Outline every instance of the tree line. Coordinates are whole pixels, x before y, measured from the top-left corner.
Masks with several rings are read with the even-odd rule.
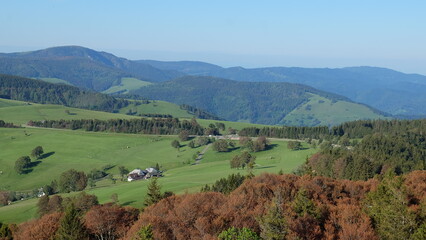
[[[14,123],[9,123],[2,120],[0,120],[0,128],[18,128],[20,127],[13,124]]]
[[[257,127],[250,127],[244,128],[239,131],[239,135],[253,137],[263,136],[275,138],[306,139],[308,138],[315,139],[330,139],[334,137],[339,137],[346,136],[351,139],[358,138],[362,138],[367,135],[378,133],[394,135],[404,135],[412,133],[422,135],[426,135],[426,119],[419,119],[415,120],[361,120],[342,123],[340,125],[329,128],[325,126],[311,127],[291,127],[287,126],[279,127],[265,127],[261,128]]]
[[[354,180],[365,180],[373,177],[378,174],[383,175],[386,171],[390,170],[399,175],[416,170],[426,170],[426,141],[425,137],[414,134],[410,134],[394,136],[378,133],[371,135],[367,135],[358,143],[354,147],[349,147],[342,145],[331,144],[330,142],[326,142],[321,145],[321,150],[310,158],[305,166],[304,173],[309,173],[313,171],[318,175],[336,178],[342,178]]]
[[[105,131],[121,133],[147,134],[170,135],[174,135],[184,130],[185,130],[192,135],[202,135],[204,132],[204,128],[200,125],[199,125],[195,119],[187,120],[180,120],[176,118],[155,118],[151,119],[143,118],[138,119],[132,119],[128,120],[124,119],[100,120],[87,119],[75,120],[55,120],[33,121],[28,122],[28,126],[32,126],[50,128],[70,129],[74,130],[81,129],[88,131],[100,132]]]
[[[221,120],[224,120],[217,116],[206,111],[192,106],[185,104],[179,105],[180,109],[186,110],[189,113],[194,115],[196,118],[203,119]]]
[[[308,138],[319,139],[330,135],[330,131],[328,127],[324,126],[314,127],[291,127],[286,126],[282,127],[265,127],[261,128],[255,127],[249,127],[241,129],[238,133],[240,136],[257,137],[262,136],[274,138],[279,138],[300,139],[304,139]]]

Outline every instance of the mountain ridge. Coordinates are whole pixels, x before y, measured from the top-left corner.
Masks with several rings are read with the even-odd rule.
[[[273,125],[280,124],[286,124],[286,116],[295,109],[310,101],[312,94],[328,99],[330,107],[325,109],[330,111],[336,102],[343,102],[358,105],[345,97],[315,89],[306,85],[282,82],[244,82],[212,77],[198,76],[187,76],[169,81],[143,87],[130,93],[138,94],[150,99],[162,100],[180,104],[184,103],[204,109],[218,116],[231,121],[235,121],[256,123]],[[304,113],[303,117],[310,120],[308,126],[327,125],[339,124],[341,122],[326,122],[319,119],[315,119],[315,115],[308,113]],[[385,117],[384,113],[378,111],[365,106],[362,106],[366,109],[376,118]],[[362,119],[365,117],[359,114],[350,120]],[[324,105],[325,100],[318,100],[320,105]],[[346,107],[347,111],[351,112],[350,107]],[[293,122],[293,125],[298,125],[299,122]],[[339,113],[346,115],[345,112],[340,111]]]

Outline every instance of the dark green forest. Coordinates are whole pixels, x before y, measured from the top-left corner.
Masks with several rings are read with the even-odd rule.
[[[208,77],[200,77],[189,76],[170,81],[148,86],[132,92],[134,94],[138,94],[150,99],[164,100],[178,104],[188,104],[200,108],[231,121],[241,121],[255,123],[270,124],[272,125],[277,124],[289,113],[298,106],[308,101],[310,93],[319,95],[335,101],[343,100],[351,101],[343,97],[320,91],[310,87],[303,85],[287,83],[245,82],[240,82],[223,79]]]
[[[57,104],[72,107],[103,111],[113,112],[130,104],[127,100],[115,98],[104,94],[93,92],[89,90],[83,90],[69,85],[48,83],[43,81],[8,75],[0,74],[0,97],[8,99],[45,104]]]
[[[196,120],[192,119],[191,121],[185,120],[181,121],[176,118],[155,118],[151,119],[143,118],[135,119],[127,120],[123,119],[103,120],[84,119],[80,120],[56,120],[34,121],[28,122],[28,126],[32,126],[50,128],[70,129],[73,130],[82,129],[86,131],[95,131],[93,132],[105,131],[121,133],[159,134],[160,135],[176,135],[185,129],[190,135],[202,135],[204,132],[204,128],[198,124]]]

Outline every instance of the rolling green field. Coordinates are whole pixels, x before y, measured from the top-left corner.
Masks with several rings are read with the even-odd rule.
[[[204,158],[199,165],[193,165],[192,155],[197,151],[201,151],[204,147],[192,149],[185,146],[178,151],[171,147],[171,142],[176,136],[162,136],[97,133],[65,130],[21,128],[23,129],[0,129],[0,141],[4,147],[0,154],[0,190],[32,190],[59,178],[60,174],[67,169],[73,168],[87,172],[94,168],[100,168],[108,164],[117,166],[108,171],[118,177],[117,165],[122,165],[131,170],[138,167],[143,168],[149,167],[159,163],[165,171],[165,177],[159,179],[164,191],[172,191],[176,193],[193,192],[198,191],[203,185],[212,183],[219,178],[224,177],[233,172],[239,172],[246,174],[245,170],[230,169],[229,160],[233,155],[237,154],[242,150],[238,149],[228,153],[217,153],[210,148],[206,153]],[[292,151],[288,150],[284,141],[273,141],[271,149],[263,152],[256,153],[257,158],[254,173],[259,174],[263,172],[278,172],[281,168],[285,172],[289,172],[305,161],[305,158],[315,152],[315,149],[307,149],[299,151]],[[115,185],[109,180],[101,180],[94,189],[88,187],[87,192],[97,195],[101,202],[108,202],[112,193],[117,193],[121,204],[141,207],[146,191],[147,181],[137,181],[129,183],[118,181]],[[20,201],[8,206],[0,207],[0,221],[9,222],[22,222],[35,216],[37,199]],[[22,155],[28,155],[34,147],[41,145],[49,156],[43,159],[30,173],[22,175],[17,174],[13,168],[15,160]]]
[[[16,124],[26,124],[30,120],[48,120],[71,119],[98,119],[102,120],[115,119],[119,118],[122,119],[130,119],[135,117],[122,114],[118,114],[74,108],[67,107],[60,105],[43,104],[29,103],[18,101],[3,99],[0,98],[0,118],[6,122],[12,122]],[[70,114],[65,111],[69,110]]]
[[[312,96],[308,102],[298,107],[284,117],[285,125],[320,125],[331,126],[339,124],[343,122],[359,120],[359,116],[363,116],[363,119],[374,119],[385,118],[369,108],[363,105],[342,101],[333,102],[326,98],[312,94]]]
[[[4,99],[0,98],[0,119],[6,122],[11,122],[17,124],[25,124],[31,120],[44,120],[77,119],[97,119],[101,120],[116,119],[125,119],[138,118],[138,116],[133,116],[122,114],[128,111],[129,108],[134,109],[141,113],[148,113],[171,114],[175,117],[186,119],[192,118],[192,115],[181,109],[176,104],[160,101],[152,102],[148,104],[144,104],[134,107],[134,105],[124,108],[120,112],[122,113],[112,113],[73,108],[67,107],[60,105],[42,104],[30,103],[19,101]],[[243,128],[253,126],[262,127],[266,125],[234,122],[211,120],[197,119],[200,125],[207,127],[210,123],[221,122],[225,124],[226,128],[230,127],[238,130]],[[69,110],[70,114],[65,111]]]
[[[122,78],[120,84],[112,87],[102,92],[106,94],[111,94],[115,93],[120,92],[124,94],[128,93],[129,91],[138,89],[142,87],[147,86],[151,84],[152,83],[144,81],[134,78]]]
[[[160,179],[163,191],[172,191],[176,193],[197,192],[204,184],[210,184],[220,178],[236,172],[247,174],[245,170],[230,169],[228,161],[242,150],[238,148],[228,153],[218,153],[209,148],[200,164],[193,166],[192,156],[198,151],[202,151],[204,147],[192,149],[186,146],[187,142],[182,143],[183,147],[179,151],[171,147],[171,142],[177,136],[163,136],[90,132],[53,129],[31,128],[20,128],[16,129],[0,128],[0,141],[1,145],[0,158],[0,191],[31,191],[59,178],[61,173],[72,168],[88,172],[95,168],[99,169],[107,165],[115,166],[107,172],[118,178],[118,166],[122,165],[129,169],[150,167],[158,163],[165,172],[165,177]],[[136,118],[133,116],[71,108],[58,105],[38,104],[2,99],[0,99],[0,119],[17,124],[24,124],[31,120],[60,119],[123,119]],[[291,151],[287,149],[286,142],[275,140],[269,150],[261,152],[255,154],[257,158],[254,173],[259,174],[263,172],[277,172],[281,169],[285,172],[290,172],[305,161],[306,157],[314,153],[316,149],[308,149],[297,151]],[[119,181],[113,184],[111,180],[105,179],[96,183],[96,188],[87,187],[86,192],[97,195],[102,203],[110,201],[111,194],[118,193],[120,204],[141,207],[146,191],[148,181],[136,181],[131,183]],[[0,221],[19,223],[35,217],[37,198],[15,202],[8,206],[0,207]],[[30,155],[32,149],[39,145],[43,147],[46,155],[28,174],[19,175],[14,170],[14,162],[21,156]],[[174,104],[157,101],[150,104],[143,104],[136,107],[149,106],[154,113],[179,115],[178,111],[186,112]],[[211,120],[203,120],[199,119],[198,122],[205,127],[212,123],[223,122],[227,128],[239,129],[252,126],[262,127],[264,125]],[[182,113],[179,117],[184,118],[193,116],[186,116]]]

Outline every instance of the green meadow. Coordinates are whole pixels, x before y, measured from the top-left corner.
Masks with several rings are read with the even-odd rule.
[[[192,149],[186,146],[189,142],[183,142],[179,150],[172,148],[171,143],[178,136],[164,136],[91,132],[54,129],[32,128],[27,127],[14,129],[0,128],[0,191],[7,191],[30,192],[58,178],[62,172],[72,168],[88,173],[92,169],[100,169],[107,165],[113,166],[108,172],[119,180],[118,166],[124,166],[129,170],[154,166],[158,163],[164,171],[165,176],[159,180],[163,191],[172,191],[178,194],[199,191],[203,185],[212,183],[218,179],[237,172],[247,174],[246,170],[229,168],[229,160],[234,156],[244,150],[238,147],[229,152],[222,153],[214,152],[210,146],[199,165],[194,165],[193,155],[203,150],[205,146]],[[0,119],[17,124],[24,124],[31,120],[64,119],[128,119],[137,117],[118,113],[118,114],[65,107],[60,105],[38,104],[2,99],[0,99]],[[281,170],[288,173],[304,162],[307,157],[313,154],[316,150],[304,145],[305,149],[298,151],[289,150],[285,141],[273,140],[269,149],[262,152],[255,153],[257,163],[252,173],[259,174],[266,172],[277,172]],[[87,187],[85,191],[98,197],[101,203],[111,201],[111,195],[115,193],[119,196],[120,204],[141,207],[145,196],[148,181],[125,182],[118,180],[114,183],[109,179],[104,179],[97,182],[95,188]],[[0,207],[0,221],[19,223],[35,217],[37,199],[29,199],[15,202],[8,206]],[[35,166],[26,174],[19,175],[14,169],[15,161],[22,156],[29,155],[35,146],[43,146],[45,154],[42,159],[36,161]],[[192,116],[174,104],[158,101],[154,101],[149,104],[143,104],[135,107],[145,107],[144,112],[149,113],[171,114],[188,119]],[[199,123],[206,127],[217,122],[223,122],[227,128],[239,129],[252,126],[263,127],[264,125],[222,121],[197,119]]]
[[[164,171],[165,177],[160,179],[163,191],[172,191],[178,194],[198,191],[203,185],[212,183],[216,180],[229,174],[239,172],[246,175],[246,170],[229,168],[229,161],[234,155],[240,153],[243,149],[237,148],[227,153],[218,153],[209,148],[199,165],[194,165],[192,157],[197,151],[201,151],[205,146],[192,149],[186,146],[187,142],[182,143],[183,147],[178,150],[171,147],[171,142],[177,136],[159,136],[128,134],[104,133],[96,133],[80,131],[45,129],[22,128],[20,129],[0,129],[0,140],[2,147],[0,154],[0,189],[11,191],[30,191],[59,178],[62,172],[72,168],[87,172],[95,168],[101,168],[106,165],[116,166],[108,171],[118,179],[118,166],[122,165],[129,169],[151,167],[158,163]],[[306,157],[314,153],[315,149],[306,149],[298,151],[292,151],[288,149],[285,141],[273,141],[269,150],[256,153],[256,166],[253,172],[257,174],[265,172],[277,172],[281,169],[285,172],[290,172],[305,161]],[[121,204],[137,207],[141,207],[146,191],[148,181],[123,182],[119,180],[114,184],[111,180],[105,179],[96,183],[96,188],[87,187],[86,192],[97,195],[101,202],[108,202],[113,193],[117,193]],[[0,221],[9,222],[20,222],[35,217],[37,199],[31,199],[17,202],[5,207],[0,207]],[[27,174],[19,175],[13,169],[15,160],[22,155],[29,155],[34,146],[42,145],[47,155]]]
[[[374,119],[385,118],[364,105],[343,101],[332,101],[329,99],[313,94],[312,95],[308,102],[298,107],[288,114],[283,120],[289,125],[322,125],[331,126],[339,124],[343,122],[358,120],[362,120],[358,117],[363,115],[363,119]]]
[[[122,119],[130,119],[135,117],[127,115],[96,111],[74,108],[67,107],[60,105],[43,104],[29,103],[18,101],[4,99],[0,99],[0,119],[6,122],[12,122],[16,124],[26,124],[30,120],[44,120],[77,119],[98,119],[102,120],[115,119],[119,118]]]
[[[152,83],[144,81],[134,78],[130,78],[126,77],[128,78],[123,78],[122,77],[121,82],[119,85],[113,86],[103,92],[103,93],[108,94],[116,93],[120,92],[125,94],[132,90],[135,90],[148,85],[152,84]]]
[[[185,110],[181,109],[178,105],[171,103],[163,101],[153,100],[149,100],[151,101],[147,104],[142,104],[138,105],[134,104],[130,104],[129,106],[122,108],[119,112],[123,114],[127,113],[130,109],[132,112],[136,112],[136,114],[169,114],[176,118],[191,118],[194,116],[190,114]]]
[[[193,117],[192,115],[183,110],[177,105],[172,103],[161,101],[152,101],[148,104],[143,104],[136,106],[133,104],[125,108],[121,109],[120,113],[112,113],[74,108],[66,107],[61,105],[43,104],[30,103],[19,101],[4,99],[0,98],[0,119],[6,122],[12,122],[16,124],[25,124],[31,120],[57,120],[64,119],[68,120],[75,119],[97,119],[101,120],[116,119],[125,119],[140,118],[137,116],[132,116],[124,114],[130,109],[139,113],[146,113],[169,114],[182,119],[189,119]],[[197,120],[202,126],[206,127],[217,122],[221,122],[225,124],[226,128],[230,127],[239,130],[245,127],[262,127],[266,125],[224,121],[197,119]]]

